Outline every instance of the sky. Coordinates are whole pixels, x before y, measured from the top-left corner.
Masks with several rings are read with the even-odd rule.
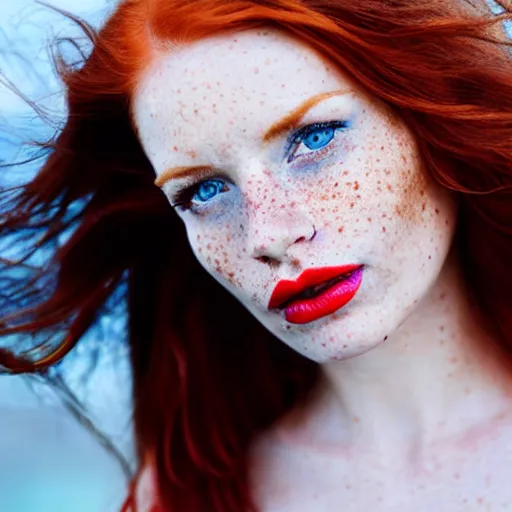
[[[6,512],[117,512],[126,491],[126,481],[118,464],[85,429],[69,414],[55,395],[49,389],[20,377],[0,376],[0,511]],[[39,102],[57,116],[65,116],[62,94],[48,58],[47,44],[57,36],[77,35],[76,29],[58,14],[32,0],[0,0],[0,71],[26,95]],[[75,351],[77,357],[71,358],[63,368],[68,384],[86,405],[93,419],[113,439],[128,458],[133,457],[133,445],[130,427],[129,400],[130,381],[126,345],[111,342],[121,328],[122,318],[102,318],[101,330],[94,331]],[[0,159],[11,161],[18,144],[15,135],[35,135],[44,138],[44,130],[24,103],[6,88],[0,85]],[[49,4],[81,16],[97,27],[115,5],[115,0],[45,0]],[[92,347],[100,347],[99,360],[91,373],[91,360],[86,356]]]
[[[0,12],[0,65],[3,72],[31,98],[37,97],[42,98],[47,94],[59,91],[59,85],[52,72],[47,51],[47,44],[58,35],[77,35],[77,30],[59,14],[33,0],[2,0]],[[83,17],[97,27],[115,5],[114,0],[46,0],[48,4]],[[7,91],[0,89],[0,112],[7,116],[24,110],[24,104]]]

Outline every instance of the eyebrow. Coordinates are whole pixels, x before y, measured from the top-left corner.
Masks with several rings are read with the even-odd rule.
[[[318,94],[305,100],[301,104],[272,125],[265,133],[263,137],[263,142],[268,142],[297,127],[300,122],[307,112],[312,109],[315,105],[332,97],[348,94],[352,90],[336,90],[326,93]],[[171,179],[182,178],[208,170],[212,167],[205,165],[199,166],[184,166],[168,168],[159,176],[155,179],[154,183],[160,187],[166,182]]]

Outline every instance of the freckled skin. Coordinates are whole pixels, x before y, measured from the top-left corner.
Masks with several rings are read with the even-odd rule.
[[[250,31],[200,41],[172,53],[158,55],[142,76],[132,106],[140,140],[159,177],[170,167],[208,165],[216,171],[211,175],[228,187],[205,205],[190,211],[177,210],[185,225],[192,250],[204,268],[278,338],[303,355],[321,364],[323,379],[305,408],[293,411],[254,447],[254,484],[263,512],[348,511],[473,511],[491,502],[498,511],[502,503],[512,503],[509,481],[492,473],[512,456],[502,445],[512,446],[512,420],[502,412],[510,409],[510,377],[470,310],[455,258],[450,251],[456,223],[456,200],[427,177],[414,138],[395,111],[368,94],[309,47],[277,31]],[[288,324],[280,314],[266,310],[272,291],[280,279],[294,279],[306,268],[350,264],[365,265],[362,286],[349,304],[331,315],[303,325]],[[318,104],[306,113],[301,124],[348,120],[348,128],[337,130],[328,145],[315,151],[299,144],[290,163],[285,152],[287,135],[265,143],[264,132],[310,97],[334,91],[345,91]],[[191,182],[175,178],[162,186],[170,201]],[[467,458],[459,448],[468,444],[481,450]],[[492,475],[493,489],[481,486],[482,474]]]
[[[214,45],[204,41],[156,61],[141,89],[144,109],[134,108],[142,142],[158,174],[170,166],[212,164],[228,176],[236,190],[201,216],[182,211],[192,248],[205,268],[281,340],[318,363],[350,356],[374,346],[398,326],[437,276],[450,244],[455,221],[454,204],[425,178],[413,137],[390,109],[367,95],[308,48],[296,45],[287,39],[253,35],[240,38],[236,45],[219,37]],[[274,286],[281,279],[296,278],[302,269],[353,263],[366,265],[362,288],[341,315],[334,315],[303,326],[288,327],[282,317],[266,310]],[[340,89],[354,91],[314,107],[306,116],[312,122],[349,119],[353,125],[345,132],[338,132],[322,157],[304,164],[298,159],[290,165],[282,158],[283,139],[264,145],[260,139],[267,128],[309,96]],[[344,332],[354,332],[349,348],[343,348]],[[164,188],[170,195],[180,183],[169,183]],[[428,265],[418,268],[418,262],[426,260],[426,254],[433,255]],[[267,60],[268,51],[279,50],[276,59]],[[335,332],[339,343],[325,343]],[[218,83],[217,89],[205,92],[210,83]],[[307,242],[315,229],[317,233],[313,242]],[[219,257],[230,240],[226,256]],[[251,59],[241,58],[251,51]],[[179,148],[176,155],[168,147]],[[293,82],[294,88],[281,87]]]

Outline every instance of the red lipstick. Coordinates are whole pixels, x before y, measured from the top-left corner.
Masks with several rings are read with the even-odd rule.
[[[281,281],[276,285],[268,305],[269,310],[275,309],[284,310],[285,317],[288,322],[296,324],[304,324],[326,316],[336,311],[348,303],[356,294],[362,282],[363,265],[346,265],[342,266],[307,269],[295,281],[285,280]]]

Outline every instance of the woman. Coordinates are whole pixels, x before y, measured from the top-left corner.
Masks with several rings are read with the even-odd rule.
[[[5,198],[10,211],[2,227],[6,234],[23,233],[32,226],[46,233],[38,248],[72,224],[76,228],[51,261],[58,272],[54,289],[32,304],[28,289],[21,300],[30,305],[4,319],[3,334],[46,332],[48,341],[22,355],[4,349],[1,363],[15,372],[33,371],[55,363],[69,351],[101,311],[101,307],[120,282],[127,282],[136,435],[145,481],[154,473],[155,490],[150,501],[167,511],[272,511],[507,510],[512,500],[507,471],[512,437],[510,346],[512,342],[510,261],[512,257],[512,74],[507,40],[501,24],[512,9],[502,4],[505,14],[494,17],[484,1],[316,0],[214,1],[126,0],[97,35],[90,33],[95,48],[81,69],[61,70],[68,92],[69,119],[36,179]],[[69,208],[81,199],[87,204],[69,221]],[[65,340],[51,335],[64,329]]]

